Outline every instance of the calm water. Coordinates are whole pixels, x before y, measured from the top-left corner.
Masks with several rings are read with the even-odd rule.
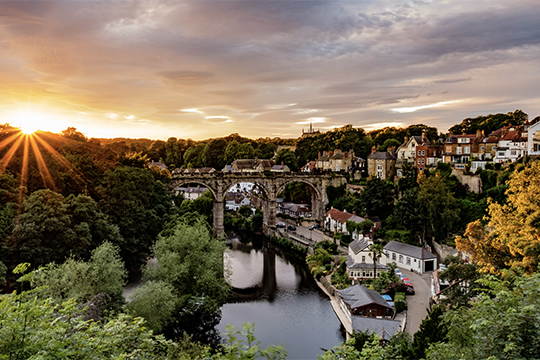
[[[339,320],[333,311],[329,300],[312,279],[303,259],[285,255],[278,250],[267,249],[258,239],[247,245],[234,238],[231,250],[227,257],[229,267],[232,271],[231,282],[236,294],[236,299],[222,307],[222,319],[218,327],[221,332],[225,332],[225,325],[230,324],[239,328],[247,322],[256,324],[254,333],[262,348],[268,345],[277,345],[282,344],[289,353],[288,359],[314,359],[324,351],[320,348],[329,349],[345,340]]]

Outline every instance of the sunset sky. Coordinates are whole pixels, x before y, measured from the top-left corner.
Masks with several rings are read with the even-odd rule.
[[[247,137],[298,137],[311,121],[314,128],[324,131],[347,124],[371,130],[386,126],[404,126],[421,123],[436,127],[443,132],[464,118],[522,109],[532,119],[540,114],[540,2],[536,0],[443,0],[419,1],[362,0],[348,1],[273,0],[65,1],[0,1],[0,122],[19,126],[27,122],[42,130],[58,132],[72,125],[89,137],[191,138],[198,140],[238,133]]]

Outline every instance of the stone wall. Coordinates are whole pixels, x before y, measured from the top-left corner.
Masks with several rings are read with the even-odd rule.
[[[452,172],[452,175],[455,175],[459,181],[463,184],[467,184],[472,192],[477,193],[481,193],[482,191],[482,183],[480,177],[481,176],[471,175],[464,175],[463,171],[461,170],[455,170],[455,168]]]
[[[433,249],[438,256],[439,258],[441,263],[448,255],[457,256],[458,254],[458,250],[450,246],[444,244],[440,244],[433,240]]]

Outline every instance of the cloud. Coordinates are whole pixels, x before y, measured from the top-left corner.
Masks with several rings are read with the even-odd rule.
[[[400,113],[407,113],[414,112],[419,110],[437,107],[441,107],[447,105],[459,103],[463,101],[464,100],[454,100],[452,101],[446,101],[425,105],[407,107],[390,109],[392,110],[392,111]]]

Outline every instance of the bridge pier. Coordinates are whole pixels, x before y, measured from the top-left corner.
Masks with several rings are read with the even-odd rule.
[[[222,201],[214,201],[213,206],[213,232],[214,236],[219,237],[219,236],[224,234],[224,202]]]

